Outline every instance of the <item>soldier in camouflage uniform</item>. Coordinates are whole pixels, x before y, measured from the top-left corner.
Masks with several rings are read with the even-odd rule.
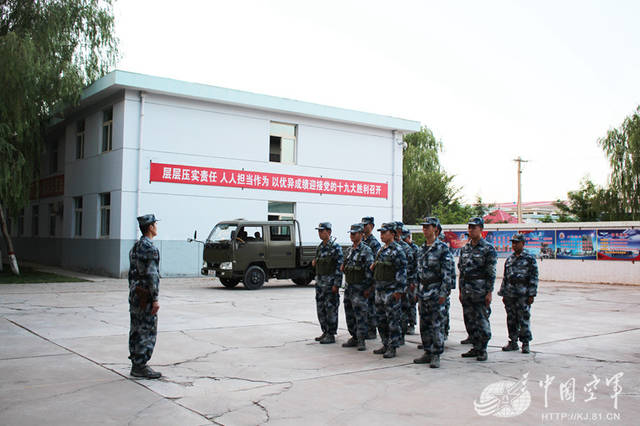
[[[363,217],[361,221],[364,227],[364,235],[363,242],[369,246],[374,256],[376,255],[381,247],[380,243],[372,232],[375,224],[373,217]],[[375,295],[375,290],[369,293],[368,327],[367,340],[376,339],[377,336],[376,331],[376,318]]]
[[[409,294],[411,284],[415,285],[416,280],[415,275],[416,269],[415,256],[411,246],[402,240],[402,231],[405,225],[400,220],[392,223],[395,225],[394,230],[395,234],[394,238],[396,243],[404,252],[407,260],[407,283],[403,292],[401,304],[401,310],[402,320],[401,318],[402,334],[401,345],[404,345],[404,337],[407,331],[409,317],[409,307],[408,292]]]
[[[444,341],[443,324],[445,313],[445,302],[449,295],[451,289],[455,287],[455,262],[446,244],[437,239],[436,235],[439,222],[438,218],[428,217],[422,224],[425,242],[420,251],[418,262],[418,274],[420,285],[418,293],[420,301],[420,329],[423,348],[425,352],[423,356],[413,360],[416,364],[430,363],[430,368],[440,368],[440,356],[444,349]]]
[[[491,332],[489,319],[491,311],[490,307],[496,272],[497,253],[494,247],[481,237],[484,224],[483,218],[475,217],[468,222],[469,241],[461,250],[458,266],[460,275],[459,279],[460,295],[466,327],[474,347],[469,351],[462,354],[462,357],[476,357],[478,361],[487,361],[487,346],[491,336]]]
[[[335,343],[335,334],[337,333],[338,321],[338,311],[340,302],[339,295],[339,289],[342,283],[342,275],[340,268],[343,261],[343,255],[341,246],[335,242],[335,238],[331,238],[332,225],[328,222],[321,222],[317,228],[319,236],[322,241],[318,246],[316,250],[316,255],[311,264],[316,268],[316,303],[318,319],[322,329],[322,335],[317,337],[315,340],[323,344]]]
[[[401,344],[402,334],[401,319],[402,321],[401,300],[405,290],[407,277],[406,272],[407,262],[405,253],[394,240],[395,223],[391,223],[385,223],[378,229],[381,233],[381,239],[385,245],[379,250],[371,267],[374,273],[376,307],[378,330],[382,340],[383,346],[373,351],[376,354],[383,354],[384,358],[392,358],[396,356],[396,350]]]
[[[415,281],[409,283],[406,300],[407,306],[405,310],[407,318],[407,330],[406,334],[412,335],[415,334],[415,329],[417,314],[416,303],[417,305],[418,278],[417,273],[418,257],[421,249],[413,242],[410,230],[404,226],[402,229],[402,240],[409,245],[412,251],[414,261],[413,265],[414,271],[412,275]]]
[[[151,240],[157,235],[157,220],[153,214],[148,214],[137,218],[142,235],[129,252],[130,266],[128,275],[129,291],[130,330],[129,335],[129,358],[132,363],[131,376],[153,379],[161,377],[161,373],[153,370],[146,364],[152,355],[155,346],[157,333],[157,313],[159,309],[158,297],[159,293],[159,251],[153,244]]]
[[[503,297],[507,318],[507,323],[509,342],[506,346],[502,347],[502,351],[509,351],[518,350],[518,337],[522,343],[522,353],[529,353],[529,343],[532,339],[532,334],[530,330],[530,308],[537,294],[538,278],[538,270],[536,258],[524,249],[525,239],[524,234],[515,234],[511,240],[513,253],[505,262],[503,279],[498,295]]]
[[[372,251],[362,240],[364,229],[362,223],[351,225],[350,232],[350,237],[353,244],[347,251],[341,269],[345,275],[346,287],[344,295],[344,308],[347,325],[351,338],[341,346],[346,347],[357,347],[360,352],[366,349],[365,341],[368,331],[368,298],[370,293],[374,293],[373,280],[373,275],[370,268],[374,259]]]

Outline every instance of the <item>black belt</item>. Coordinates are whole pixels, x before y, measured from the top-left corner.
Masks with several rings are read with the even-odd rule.
[[[464,280],[481,279],[485,279],[488,277],[485,275],[465,275],[464,278]]]
[[[435,283],[438,283],[442,281],[442,279],[438,277],[439,278],[435,278],[426,280],[421,280],[421,282],[423,285],[427,285]]]

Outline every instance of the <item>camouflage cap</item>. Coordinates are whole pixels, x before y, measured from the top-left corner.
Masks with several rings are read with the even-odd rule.
[[[405,238],[411,235],[411,231],[405,226],[403,226],[402,229],[402,234],[403,238]]]
[[[353,234],[361,232],[364,232],[364,227],[362,223],[358,223],[351,225],[349,233]]]
[[[369,224],[375,225],[374,219],[374,217],[368,216],[366,217],[362,217],[361,221],[363,225]]]
[[[332,230],[332,224],[329,222],[323,222],[319,223],[318,227],[314,228],[317,230]]]
[[[398,231],[402,231],[403,226],[404,228],[404,223],[401,221],[390,222],[394,226],[394,230],[397,232]]]
[[[158,221],[154,214],[147,214],[136,218],[139,224],[139,226],[145,226],[154,223]]]
[[[513,235],[511,239],[512,242],[522,242],[524,243],[526,238],[524,234],[519,233],[514,235]]]
[[[484,222],[483,218],[479,217],[473,217],[469,219],[468,224],[469,225],[480,226],[484,227]]]
[[[421,224],[422,226],[431,225],[438,227],[440,224],[439,219],[435,217],[426,217],[422,223]]]
[[[381,232],[388,231],[394,231],[395,229],[395,223],[393,222],[389,222],[387,223],[383,223],[379,229],[377,230]]]

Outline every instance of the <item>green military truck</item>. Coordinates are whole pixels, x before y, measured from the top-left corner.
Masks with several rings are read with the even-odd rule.
[[[224,286],[231,288],[243,282],[245,288],[252,290],[260,289],[269,278],[282,279],[291,279],[295,284],[303,286],[310,284],[315,275],[312,261],[315,256],[316,245],[302,245],[299,221],[251,221],[240,219],[220,222],[214,227],[204,242],[202,275],[216,275]],[[194,238],[188,241],[197,241],[194,233]]]

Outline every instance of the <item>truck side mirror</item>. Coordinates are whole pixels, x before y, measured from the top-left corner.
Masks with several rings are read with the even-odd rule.
[[[196,240],[197,238],[197,230],[194,230],[194,234],[193,239]]]

